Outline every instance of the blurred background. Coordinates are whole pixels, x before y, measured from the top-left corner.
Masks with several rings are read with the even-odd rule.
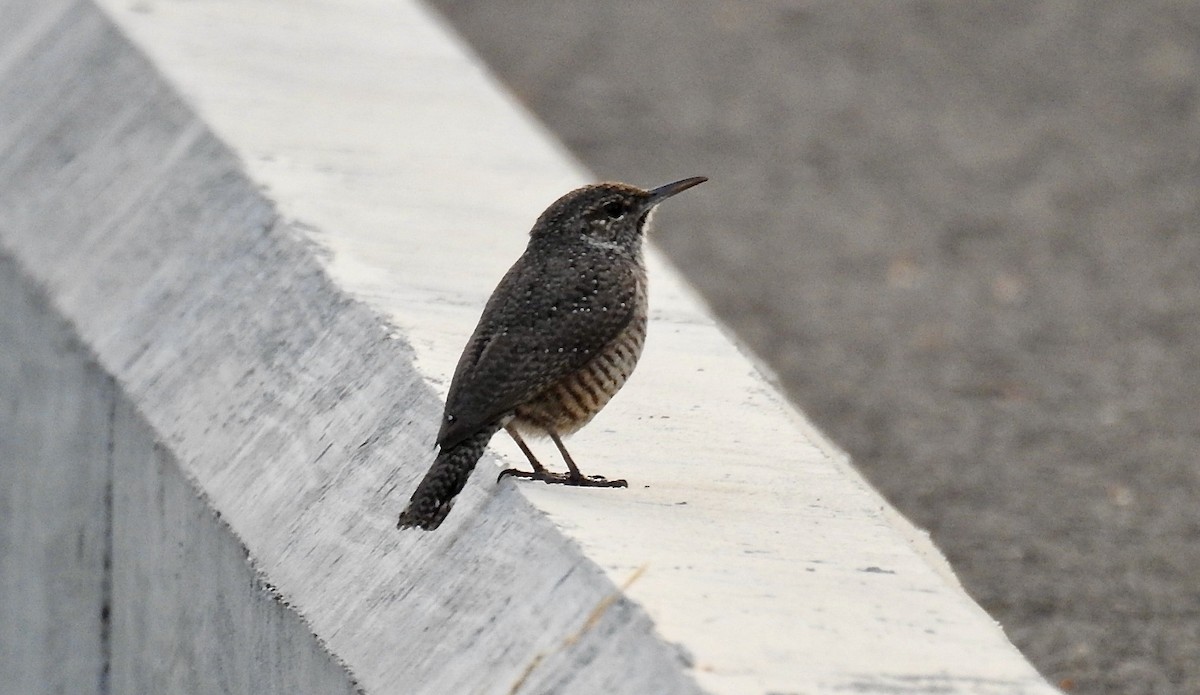
[[[972,594],[1047,677],[1067,692],[1200,694],[1200,122],[1200,4],[1192,0],[861,1],[547,0],[497,3],[431,0],[520,99],[600,177],[649,186],[692,175],[711,176],[701,194],[659,212],[656,240],[743,341],[778,372],[790,396],[909,518],[930,531]]]

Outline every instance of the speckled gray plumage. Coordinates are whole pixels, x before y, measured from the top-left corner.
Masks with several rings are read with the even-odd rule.
[[[481,426],[507,414],[564,377],[582,368],[629,325],[639,310],[646,311],[637,289],[642,271],[640,245],[607,248],[587,242],[582,234],[568,239],[531,239],[528,249],[504,277],[485,308],[484,313],[459,362],[449,391],[442,427],[438,437],[439,446],[451,446]]]
[[[528,247],[495,289],[455,369],[437,442],[442,451],[420,484],[400,520],[400,527],[437,528],[492,435],[507,422],[535,434],[573,432],[591,419],[624,383],[640,356],[646,325],[646,279],[641,250],[647,218],[655,205],[667,196],[701,182],[690,179],[650,191],[619,183],[597,184],[572,191],[551,205],[532,228]]]

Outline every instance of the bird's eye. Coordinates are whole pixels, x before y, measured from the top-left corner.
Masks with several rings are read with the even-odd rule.
[[[611,219],[619,219],[625,215],[627,211],[626,205],[619,201],[613,201],[605,204],[602,208],[604,214]]]

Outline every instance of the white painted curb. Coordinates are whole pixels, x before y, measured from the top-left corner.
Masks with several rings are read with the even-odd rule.
[[[98,0],[106,15],[149,59],[142,65],[88,3],[0,3],[21,28],[0,54],[0,90],[36,70],[63,83],[58,101],[40,92],[44,110],[0,127],[0,144],[31,164],[0,169],[0,187],[28,187],[7,197],[22,204],[0,221],[0,246],[69,322],[167,455],[156,466],[173,466],[220,518],[186,517],[242,544],[260,581],[241,588],[285,601],[322,649],[368,693],[1053,693],[992,622],[961,590],[935,549],[877,495],[736,348],[672,269],[651,252],[651,325],[646,355],[627,388],[571,447],[586,471],[630,480],[630,490],[590,490],[495,482],[496,457],[486,456],[448,521],[436,533],[397,532],[394,519],[429,463],[447,378],[490,290],[522,248],[531,221],[552,199],[590,178],[509,98],[427,9],[409,0]],[[161,639],[143,639],[128,647],[174,659],[188,638],[182,617]],[[65,117],[78,146],[64,162],[59,132],[36,121]],[[153,659],[125,684],[180,683],[155,672]],[[98,54],[118,62],[126,82],[94,69]],[[225,561],[210,554],[189,566],[201,578]],[[210,669],[201,644],[190,647],[189,669]],[[519,463],[515,448],[496,437],[495,455]],[[121,645],[136,611],[107,638]],[[150,489],[129,494],[133,508],[154,498]],[[114,80],[106,92],[88,92],[87,80]],[[145,572],[166,583],[157,553]],[[163,77],[184,99],[153,87]],[[44,154],[20,144],[38,136]],[[24,97],[0,91],[0,104]]]

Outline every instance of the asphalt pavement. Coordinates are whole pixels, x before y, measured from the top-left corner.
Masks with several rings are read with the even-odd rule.
[[[1200,4],[1190,0],[1042,0],[964,3],[956,0],[631,2],[583,0],[495,3],[433,1],[526,105],[598,176],[649,186],[696,174],[712,178],[696,195],[659,213],[657,241],[743,341],[778,372],[789,394],[902,512],[931,532],[972,594],[1047,677],[1069,693],[1200,694]]]

